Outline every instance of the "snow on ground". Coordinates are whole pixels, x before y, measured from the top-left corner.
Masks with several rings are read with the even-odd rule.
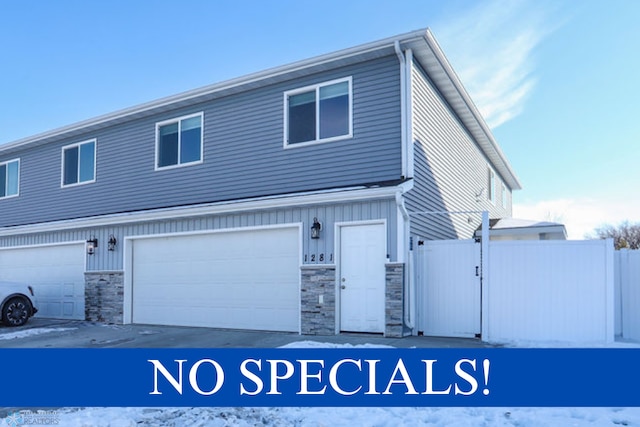
[[[487,408],[479,407],[457,408],[433,408],[429,407],[409,408],[386,408],[382,407],[364,408],[329,408],[317,407],[309,408],[289,407],[258,408],[72,408],[56,410],[58,425],[74,427],[94,426],[100,427],[159,426],[209,426],[218,427],[233,426],[246,427],[253,426],[348,427],[364,426],[389,427],[442,426],[464,427],[491,426],[545,427],[550,426],[598,427],[607,426],[640,426],[640,408]],[[374,348],[387,346],[367,344],[361,345],[322,343],[311,341],[301,341],[288,344],[282,348]],[[521,347],[533,343],[514,343]]]
[[[371,344],[357,344],[359,345],[333,343],[319,342],[308,340],[306,341],[300,341],[294,342],[284,345],[278,348],[293,348],[297,349],[302,348],[395,348],[391,346]]]
[[[61,332],[74,330],[78,328],[32,328],[13,332],[0,333],[0,340],[7,340],[23,338],[30,336],[44,334],[54,332]]]
[[[211,426],[215,427],[232,426],[291,426],[312,427],[369,426],[373,427],[448,426],[461,427],[492,426],[546,427],[551,426],[598,426],[640,426],[640,408],[377,408],[88,408],[80,410],[62,410],[57,412],[59,425],[72,427],[89,426],[101,427],[158,426]]]
[[[632,341],[617,340],[611,343],[597,342],[576,342],[554,341],[538,341],[517,340],[513,341],[497,341],[490,343],[510,348],[589,348],[640,348],[640,343]]]

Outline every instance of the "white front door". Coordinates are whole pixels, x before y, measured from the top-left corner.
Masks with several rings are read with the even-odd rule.
[[[340,227],[340,271],[338,287],[340,294],[340,319],[341,331],[383,333],[385,328],[385,273],[386,251],[386,226],[382,224],[349,225]]]

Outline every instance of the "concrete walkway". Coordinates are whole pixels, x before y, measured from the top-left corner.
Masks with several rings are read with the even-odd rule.
[[[308,341],[341,345],[350,344],[355,346],[369,344],[405,348],[479,348],[492,346],[475,339],[449,338],[413,336],[402,338],[385,338],[380,335],[368,334],[345,334],[326,336],[309,336],[292,333],[284,333],[169,326],[141,325],[107,325],[88,322],[33,318],[23,327],[11,328],[0,325],[0,348],[274,348],[297,342]]]

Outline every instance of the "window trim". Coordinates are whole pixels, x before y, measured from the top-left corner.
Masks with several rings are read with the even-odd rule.
[[[283,148],[286,149],[303,147],[346,139],[353,138],[353,80],[351,75],[343,78],[336,79],[286,91],[283,93],[284,104],[283,113],[284,117],[283,136]],[[320,134],[319,106],[320,98],[319,93],[321,87],[328,86],[344,82],[348,82],[348,134],[321,139]],[[289,122],[289,115],[288,100],[290,96],[311,91],[315,89],[316,97],[315,101],[316,105],[315,111],[316,115],[316,139],[302,142],[289,144],[288,140]]]
[[[200,112],[176,117],[158,122],[155,123],[155,149],[154,170],[157,171],[167,170],[190,166],[204,163],[204,111]],[[181,122],[194,117],[200,117],[200,156],[199,160],[184,163],[180,162],[180,158],[178,158],[178,163],[176,164],[164,166],[159,166],[159,159],[160,127],[175,123],[178,123],[178,156],[180,157]]]
[[[86,140],[71,144],[66,145],[62,147],[61,152],[61,181],[60,179],[61,188],[66,188],[79,186],[94,183],[96,182],[97,170],[97,137],[92,139]],[[74,183],[66,184],[64,183],[65,165],[65,157],[64,155],[66,150],[71,148],[78,147],[78,154],[80,151],[80,147],[85,144],[94,143],[93,164],[93,179],[85,181],[80,181],[80,168],[81,164],[79,155],[77,168],[78,176],[78,181]]]
[[[7,191],[8,181],[8,166],[5,173],[7,174],[5,178],[5,196],[0,196],[0,200],[10,199],[11,198],[18,197],[20,194],[20,178],[21,162],[20,158],[16,158],[0,162],[0,166],[7,165],[14,162],[18,162],[18,190],[16,194],[8,195],[6,193]]]

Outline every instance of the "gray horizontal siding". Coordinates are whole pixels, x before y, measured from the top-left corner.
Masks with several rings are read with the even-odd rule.
[[[170,206],[219,201],[362,184],[398,179],[401,174],[400,143],[400,111],[399,64],[394,55],[231,95],[99,129],[89,133],[60,138],[7,156],[21,159],[20,197],[0,201],[0,227]],[[294,149],[283,149],[283,93],[289,90],[346,76],[353,77],[353,138]],[[204,112],[204,163],[197,165],[161,171],[154,171],[156,122],[200,111]],[[93,138],[97,139],[96,183],[60,189],[61,146]]]
[[[412,67],[414,152],[415,160],[415,186],[408,196],[406,205],[410,212],[440,211],[479,211],[488,210],[491,218],[511,217],[511,191],[507,186],[507,209],[502,208],[500,184],[504,181],[496,174],[496,198],[495,205],[488,201],[485,193],[478,200],[475,195],[488,186],[488,161],[474,141],[436,90],[418,63]],[[426,215],[413,217],[411,223],[411,232],[424,238],[435,239],[470,238],[481,221],[480,215],[453,215]]]
[[[107,271],[123,269],[123,243],[126,236],[134,236],[214,230],[297,223],[303,223],[303,264],[329,264],[335,262],[335,252],[334,225],[338,222],[344,222],[385,219],[387,223],[387,238],[390,261],[397,260],[396,247],[396,206],[394,198],[353,203],[345,203],[317,206],[296,207],[232,214],[212,215],[180,219],[71,230],[55,232],[0,237],[0,247],[7,247],[41,245],[77,241],[85,241],[92,236],[96,236],[99,245],[94,255],[87,255],[87,271]],[[315,216],[324,224],[320,239],[310,239],[310,228]],[[114,235],[118,241],[116,251],[107,251],[107,242],[110,235]],[[325,261],[319,261],[321,253]],[[316,256],[312,263],[312,255]]]

